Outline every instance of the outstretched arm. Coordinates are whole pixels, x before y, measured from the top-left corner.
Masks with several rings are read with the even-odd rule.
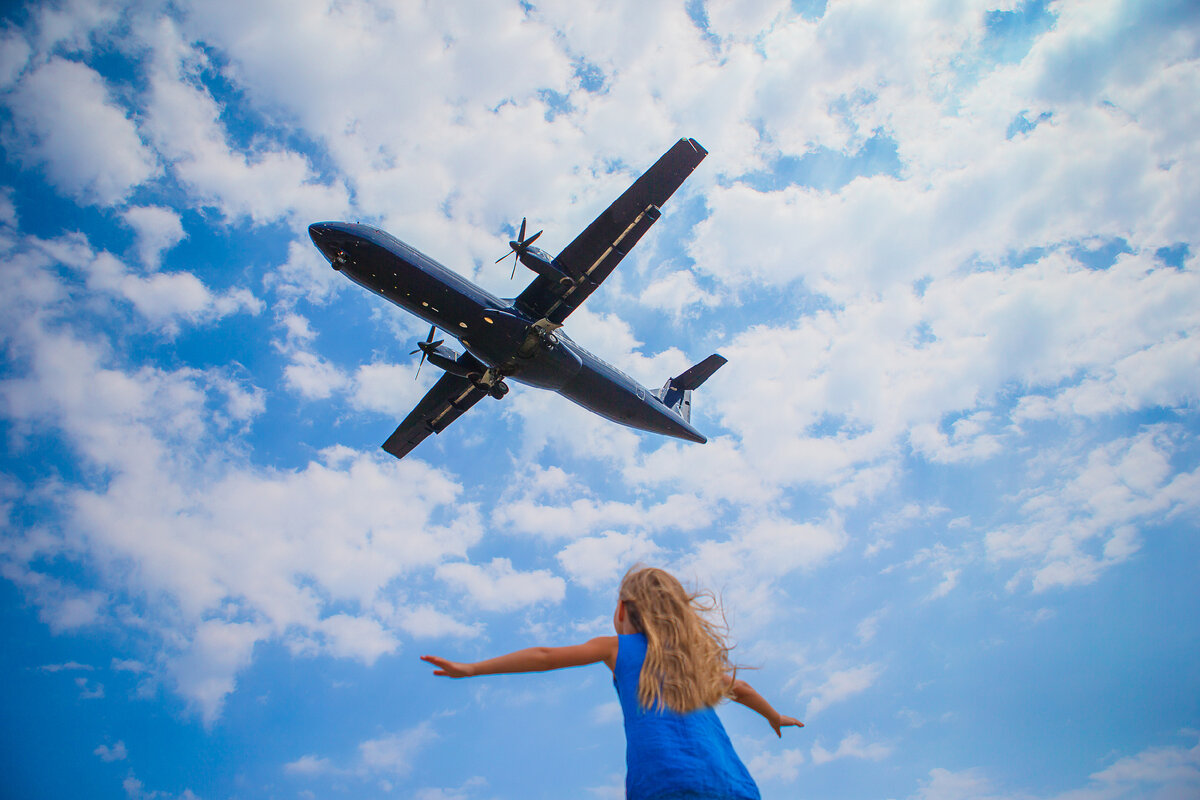
[[[769,723],[780,738],[781,734],[781,728],[785,726],[792,726],[803,727],[803,723],[790,716],[782,715],[767,702],[754,688],[744,681],[739,679],[733,679],[730,675],[731,687],[731,695],[733,700],[748,707],[763,716]]]
[[[482,661],[471,663],[454,662],[432,655],[421,656],[421,659],[437,667],[433,674],[455,678],[485,675],[545,671],[595,663],[603,661],[611,668],[615,665],[617,649],[617,638],[613,636],[595,638],[583,644],[564,647],[539,647],[529,648]]]

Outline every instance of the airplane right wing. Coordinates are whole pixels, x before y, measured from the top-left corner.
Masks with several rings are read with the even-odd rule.
[[[441,432],[488,393],[487,389],[479,386],[468,378],[445,372],[381,447],[396,458],[402,458],[432,433],[436,434]]]
[[[681,139],[637,180],[554,259],[570,278],[566,283],[539,275],[516,300],[517,306],[536,319],[545,318],[558,325],[598,287],[661,214],[661,207],[707,155],[707,151],[693,139]]]

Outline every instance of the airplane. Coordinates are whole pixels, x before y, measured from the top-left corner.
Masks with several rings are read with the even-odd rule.
[[[379,228],[348,222],[322,222],[309,225],[309,236],[334,269],[361,286],[412,313],[431,325],[428,335],[411,354],[421,353],[418,371],[427,359],[444,373],[381,447],[400,459],[431,434],[439,434],[486,395],[501,399],[510,391],[506,379],[553,391],[609,420],[638,429],[700,443],[708,440],[690,424],[691,394],[727,361],[717,353],[667,381],[660,389],[651,391],[572,340],[561,328],[567,316],[593,292],[661,215],[661,207],[708,153],[695,139],[681,139],[555,257],[533,245],[543,231],[527,236],[524,218],[516,239],[509,242],[515,270],[517,261],[538,274],[520,295],[506,300],[495,296]],[[456,352],[435,336],[439,330],[461,342],[463,352]]]

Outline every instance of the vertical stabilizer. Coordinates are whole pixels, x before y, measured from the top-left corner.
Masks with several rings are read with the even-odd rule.
[[[668,380],[659,391],[657,395],[661,402],[673,410],[686,421],[690,423],[691,396],[693,390],[697,388],[728,361],[718,354],[714,354],[677,376]]]

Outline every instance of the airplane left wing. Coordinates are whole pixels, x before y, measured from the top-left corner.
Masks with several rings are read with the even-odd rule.
[[[482,388],[468,378],[445,372],[381,447],[396,458],[402,458],[432,433],[440,433],[488,393],[487,388]]]
[[[559,281],[539,275],[516,300],[517,306],[536,318],[559,324],[598,287],[661,214],[661,207],[707,155],[707,151],[693,139],[681,139],[615,201],[554,259],[570,280]]]

